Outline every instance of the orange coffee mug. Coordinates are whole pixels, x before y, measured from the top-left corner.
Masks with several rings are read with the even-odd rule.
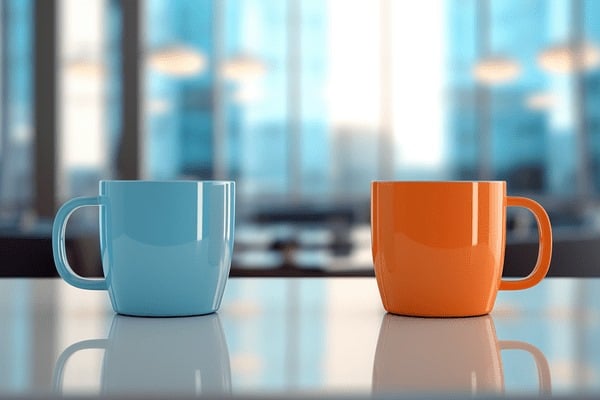
[[[549,217],[540,204],[528,198],[507,196],[505,181],[454,181],[434,182],[374,181],[371,186],[371,222],[372,250],[376,279],[384,308],[390,313],[403,315],[441,317],[475,316],[488,314],[492,310],[498,290],[516,290],[529,288],[540,282],[546,275],[550,265],[552,249],[552,233]],[[539,237],[539,250],[536,264],[529,276],[521,279],[508,280],[502,279],[506,232],[506,210],[508,206],[523,207],[531,210],[537,222]]]

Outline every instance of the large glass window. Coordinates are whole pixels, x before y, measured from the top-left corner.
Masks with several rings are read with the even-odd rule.
[[[145,101],[146,131],[144,136],[145,172],[150,179],[171,179],[182,177],[205,179],[213,177],[213,145],[215,65],[212,61],[214,44],[213,31],[213,2],[180,0],[174,2],[152,0],[145,2],[143,12],[146,36],[142,39],[146,57],[143,61],[145,76]]]
[[[3,0],[0,4],[0,172],[0,226],[6,225],[11,227],[26,224],[31,215],[30,211],[32,202],[33,114],[32,26],[30,22],[32,18],[32,0]]]
[[[507,179],[510,194],[525,194],[540,200],[549,211],[559,240],[584,231],[598,237],[600,185],[600,55],[599,4],[592,0],[445,0],[431,4],[386,0],[287,0],[274,2],[257,0],[150,0],[131,2],[124,0],[58,1],[57,94],[57,171],[56,203],[74,196],[96,193],[98,179],[117,178],[179,179],[235,179],[238,186],[239,261],[247,254],[262,254],[254,264],[317,269],[327,266],[370,269],[369,240],[369,183],[375,179]],[[0,218],[16,227],[35,216],[33,157],[35,131],[33,59],[36,0],[2,0],[0,87]],[[535,243],[535,224],[528,214],[510,210],[508,242]],[[95,211],[88,210],[75,217],[95,229]],[[129,51],[124,45],[133,41],[139,50]]]

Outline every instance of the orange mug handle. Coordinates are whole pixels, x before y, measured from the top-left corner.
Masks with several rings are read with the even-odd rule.
[[[516,341],[500,341],[499,344],[500,350],[522,350],[530,353],[533,357],[537,368],[539,387],[539,393],[548,396],[552,394],[551,374],[548,362],[542,351],[535,346],[526,342]]]
[[[522,197],[507,196],[507,207],[513,206],[526,208],[532,212],[536,220],[538,228],[539,246],[537,261],[535,266],[530,274],[526,277],[521,279],[509,280],[501,279],[499,290],[520,290],[529,288],[539,283],[546,275],[550,266],[552,251],[552,233],[550,220],[545,210],[540,204],[533,200],[528,198]]]

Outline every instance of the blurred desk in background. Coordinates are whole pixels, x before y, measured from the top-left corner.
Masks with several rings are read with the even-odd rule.
[[[289,277],[338,276],[373,276],[368,203],[300,204],[266,202],[267,206],[245,209],[241,206],[237,216],[231,276],[285,276]],[[600,277],[600,212],[584,212],[570,202],[555,204],[545,199],[550,206],[553,227],[554,249],[549,276]],[[51,247],[52,220],[25,219],[0,226],[0,277],[57,277]],[[507,217],[507,244],[504,269],[504,275],[508,277],[527,276],[535,263],[538,249],[536,224],[530,212],[519,208],[510,208]],[[67,255],[73,268],[83,276],[102,276],[99,246],[97,209],[95,214],[75,214],[67,230]]]
[[[266,224],[239,224],[236,228],[235,246],[230,276],[287,276],[291,277],[334,276],[374,276],[370,244],[370,228],[367,224],[351,225],[339,233],[327,227],[311,224],[302,226],[286,223]],[[0,232],[0,277],[57,277],[53,260],[50,234],[41,232],[15,232]],[[549,276],[578,277],[600,277],[600,233],[579,231],[573,232],[563,232],[555,229],[553,256]],[[66,237],[67,254],[71,264],[76,271],[85,276],[102,276],[102,270],[99,251],[99,241],[97,233],[86,232]],[[528,275],[536,260],[538,248],[537,237],[508,238],[505,259],[504,276],[515,277]]]

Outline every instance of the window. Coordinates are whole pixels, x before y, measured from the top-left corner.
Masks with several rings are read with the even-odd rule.
[[[32,85],[32,34],[30,21],[32,17],[32,2],[28,0],[6,0],[0,3],[0,49],[2,56],[0,60],[0,226],[20,226],[29,222],[32,203],[32,150],[33,146]]]
[[[315,270],[369,271],[369,182],[375,179],[507,179],[510,193],[528,195],[540,200],[550,213],[558,242],[598,237],[600,176],[600,30],[595,22],[600,6],[592,0],[444,0],[433,6],[412,2],[355,0],[215,1],[201,0],[91,0],[83,4],[73,0],[55,0],[59,32],[55,51],[59,88],[48,97],[57,99],[59,118],[54,136],[58,157],[48,176],[57,176],[55,192],[48,197],[57,204],[70,197],[96,193],[97,180],[125,177],[151,179],[235,179],[238,185],[238,234],[235,263],[280,266],[272,271]],[[2,1],[0,139],[0,217],[3,224],[20,230],[25,222],[46,229],[53,213],[39,211],[34,165],[39,159],[34,153],[36,138],[44,138],[34,110],[36,82],[31,66],[36,50],[34,13],[44,2],[7,0]],[[510,209],[508,242],[528,246],[535,243],[535,226],[529,214]],[[88,209],[74,220],[84,234],[95,230],[96,212]]]

